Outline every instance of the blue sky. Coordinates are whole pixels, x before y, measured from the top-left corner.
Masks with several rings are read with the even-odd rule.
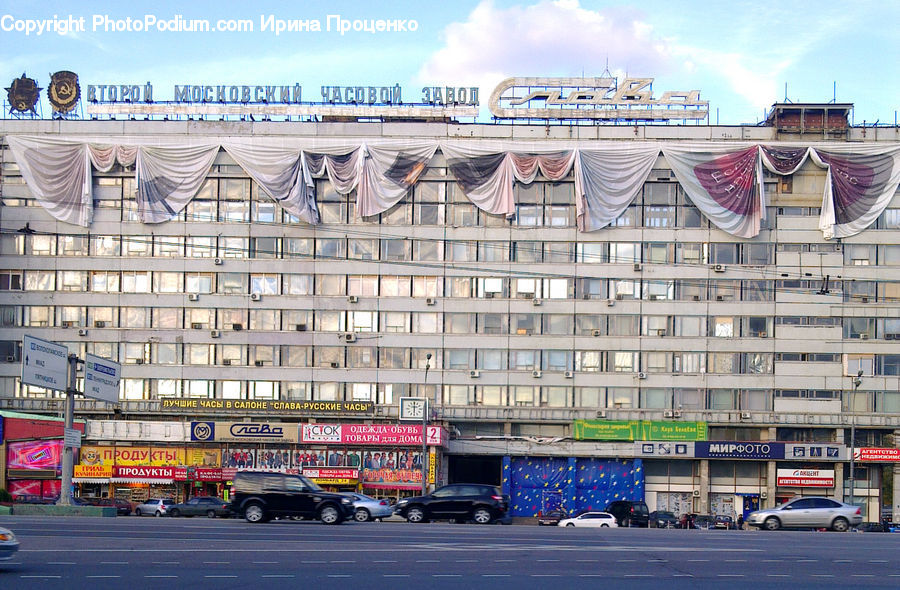
[[[457,0],[453,2],[367,1],[245,2],[135,2],[131,4],[82,1],[26,3],[1,0],[0,19],[0,29],[0,80],[4,88],[24,71],[45,88],[52,72],[72,69],[85,84],[153,84],[155,100],[170,100],[174,84],[302,85],[304,100],[319,100],[321,85],[401,85],[406,103],[420,96],[422,85],[479,85],[483,106],[497,82],[511,76],[599,76],[607,69],[621,80],[626,75],[653,78],[656,97],[668,90],[701,90],[701,98],[710,102],[710,123],[735,124],[760,122],[770,104],[788,99],[794,102],[854,102],[854,122],[893,124],[900,108],[900,41],[895,28],[900,19],[900,2],[877,0],[832,1],[780,0],[731,1],[645,0],[638,2],[591,0]],[[184,19],[250,19],[253,32],[109,32],[94,29],[94,17],[143,19],[148,14],[163,22],[181,14]],[[329,14],[350,21],[372,19],[416,21],[416,30],[399,32],[340,32],[326,30]],[[27,34],[14,28],[27,21],[69,17],[85,17],[85,32]],[[276,33],[261,30],[263,21],[271,15],[278,19],[319,21],[322,31]]]

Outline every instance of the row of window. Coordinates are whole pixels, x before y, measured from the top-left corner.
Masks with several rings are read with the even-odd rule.
[[[487,214],[477,209],[453,181],[422,181],[410,190],[407,197],[387,212],[372,218],[356,219],[356,191],[348,195],[338,194],[327,180],[316,180],[316,200],[322,224],[377,223],[396,225],[514,226],[571,227],[575,225],[574,182],[537,182],[527,185],[515,184],[516,214],[510,218]],[[298,223],[297,219],[283,211],[268,196],[262,196],[258,185],[248,178],[229,177],[221,178],[211,177],[206,179],[195,198],[177,215],[176,220],[188,222],[277,223]],[[612,227],[683,228],[704,228],[710,225],[676,182],[646,182],[641,193],[619,218],[613,222]],[[123,221],[140,221],[133,176],[125,177],[98,177],[94,179],[93,194],[96,208],[121,209]],[[16,171],[7,165],[4,176],[3,201],[4,206],[36,206],[22,178],[10,175]],[[818,216],[819,208],[770,207],[761,226],[774,229],[779,216]],[[889,229],[900,227],[900,211],[883,214],[876,227]]]
[[[192,308],[168,307],[0,306],[0,327],[29,327],[230,330],[315,332],[461,334],[529,336],[538,335],[565,336],[627,336],[745,338],[772,338],[776,334],[773,324],[790,328],[799,325],[826,327],[843,327],[843,338],[900,340],[900,318],[852,317],[803,318],[794,316],[772,316],[611,314],[583,313],[573,314],[377,311],[221,308],[216,309],[204,306]]]
[[[819,253],[843,253],[843,264],[850,266],[900,266],[900,244],[824,244],[701,242],[576,242],[413,239],[402,237],[274,237],[178,236],[160,235],[148,236],[24,234],[6,234],[0,237],[0,254],[38,256],[105,256],[242,259],[331,259],[398,261],[561,263],[601,264],[606,263],[773,265],[781,258],[780,253],[792,256],[811,246]],[[796,258],[791,258],[785,263],[796,264]]]
[[[550,300],[607,300],[611,307],[617,301],[735,301],[772,302],[777,292],[841,295],[844,301],[859,303],[900,302],[900,282],[854,280],[850,281],[699,279],[643,279],[576,277],[537,278],[533,277],[497,277],[323,274],[217,272],[85,270],[0,270],[0,291],[55,291],[109,293],[129,293],[255,295],[457,298]]]
[[[657,373],[772,374],[776,361],[797,363],[798,353],[749,352],[597,350],[562,349],[452,348],[428,349],[368,346],[364,342],[352,347],[319,345],[172,343],[152,342],[84,342],[87,352],[127,364],[147,364],[181,366],[275,366],[301,368],[422,369],[428,364],[431,368],[455,371],[470,371],[472,377],[480,377],[480,371],[521,371],[566,373],[569,377],[576,373]],[[900,354],[820,354],[811,362],[839,362],[844,358],[848,375],[862,369],[865,375],[900,376]],[[9,362],[19,362],[21,358],[20,343],[16,341],[0,341],[0,354]],[[83,343],[73,343],[76,350]]]
[[[438,385],[367,383],[258,381],[185,379],[122,379],[121,400],[147,400],[169,398],[261,399],[336,401],[371,401],[378,404],[397,404],[400,397],[411,395],[435,399],[439,395],[443,406],[466,406],[641,409],[771,411],[779,393],[763,389],[668,388],[543,386],[487,385]],[[900,413],[900,391],[862,391],[852,394],[846,391],[835,391],[832,399],[841,400],[843,411]],[[16,378],[0,378],[1,391],[17,392],[24,397],[43,397],[47,392],[33,386],[21,385]]]

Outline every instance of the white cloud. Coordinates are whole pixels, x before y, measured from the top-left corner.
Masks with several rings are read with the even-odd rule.
[[[505,77],[520,76],[601,76],[609,63],[611,73],[622,78],[626,72],[632,75],[651,76],[670,69],[671,61],[666,42],[655,36],[652,26],[639,18],[639,13],[629,9],[606,9],[599,11],[584,9],[576,0],[540,1],[532,5],[498,8],[489,0],[484,0],[472,11],[465,22],[449,24],[444,31],[444,46],[429,57],[418,73],[422,84],[456,83],[479,86],[485,95],[481,99],[483,105],[490,91]]]

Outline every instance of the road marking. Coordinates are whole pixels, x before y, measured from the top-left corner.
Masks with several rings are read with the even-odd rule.
[[[461,577],[461,574],[432,574],[432,577]]]
[[[482,574],[482,577],[510,577],[510,574]]]
[[[383,577],[390,577],[388,578],[397,577],[410,577],[410,575],[408,574],[383,574]]]
[[[608,574],[580,574],[579,577],[604,577],[604,578],[608,577]]]
[[[333,564],[342,563],[356,563],[356,561],[354,560],[333,560],[329,562]]]
[[[237,578],[237,576],[235,575],[204,575],[204,578]]]
[[[276,561],[254,561],[251,563],[256,564],[276,564],[280,562]]]
[[[58,575],[23,575],[19,577],[22,578],[26,578],[49,579],[58,579],[62,577]]]
[[[87,578],[119,578],[122,576],[118,575],[88,575]]]
[[[632,559],[617,559],[619,560],[615,560],[619,563],[624,563],[635,562],[638,560]]]
[[[177,565],[181,564],[177,561],[155,561],[150,563],[157,565]]]
[[[762,562],[774,563],[778,562],[782,562],[785,560],[781,559],[763,559]]]
[[[852,574],[852,577],[874,577],[874,574]]]
[[[705,559],[691,559],[687,561],[690,562],[708,562],[711,560]]]
[[[768,577],[790,577],[790,575],[788,574],[768,574]]]
[[[561,575],[557,574],[531,574],[531,577],[542,577],[540,578],[547,577],[558,577]]]
[[[416,560],[416,563],[440,563],[440,561],[438,560]]]
[[[496,563],[500,563],[515,562],[518,560],[506,559],[495,559],[494,562]]]
[[[743,559],[730,559],[728,560],[724,560],[727,562],[736,563],[741,562],[739,563],[747,562],[747,560]]]
[[[144,575],[145,578],[176,578],[179,576],[175,575]]]
[[[811,577],[827,577],[831,578],[836,577],[832,574],[811,574]]]
[[[373,560],[373,563],[398,563],[398,560]]]
[[[852,560],[846,559],[836,559],[832,561],[835,563],[852,563]]]
[[[624,578],[625,577],[627,578],[646,577],[653,577],[653,575],[651,574],[625,574]]]
[[[288,574],[265,574],[261,576],[263,577],[261,578],[294,578],[295,576],[296,575]]]
[[[465,559],[461,560],[456,560],[456,563],[478,563],[478,560],[472,559]]]
[[[328,577],[331,578],[347,578],[351,577],[351,575],[347,574],[329,574]]]
[[[674,574],[673,577],[695,577],[691,574],[682,574],[678,573],[680,574]]]
[[[101,561],[100,564],[103,565],[126,565],[129,563],[126,561]]]
[[[818,562],[818,560],[816,559],[797,559],[796,561],[797,563],[812,562]]]
[[[744,574],[717,574],[717,577],[744,577]]]
[[[228,564],[231,562],[225,561],[204,561],[203,564]]]
[[[301,563],[306,564],[323,564],[328,563],[324,560],[303,560],[305,561],[301,561]]]
[[[888,563],[888,560],[869,560],[869,563]]]

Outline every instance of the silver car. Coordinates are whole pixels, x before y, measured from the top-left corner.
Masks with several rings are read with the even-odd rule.
[[[0,561],[10,560],[18,549],[19,547],[19,542],[13,532],[8,529],[0,527]]]
[[[826,528],[836,531],[842,532],[846,531],[862,522],[861,508],[824,497],[798,497],[775,508],[756,511],[749,514],[745,522],[750,526],[772,530],[777,530],[781,528]]]
[[[147,501],[136,506],[134,512],[136,516],[150,515],[159,517],[168,515],[169,509],[176,504],[175,500],[171,498],[158,498],[146,500]]]
[[[372,520],[378,520],[389,517],[393,514],[393,509],[389,501],[385,499],[378,499],[358,493],[352,492],[342,493],[353,501],[354,515],[354,519],[358,522],[366,522]]]

